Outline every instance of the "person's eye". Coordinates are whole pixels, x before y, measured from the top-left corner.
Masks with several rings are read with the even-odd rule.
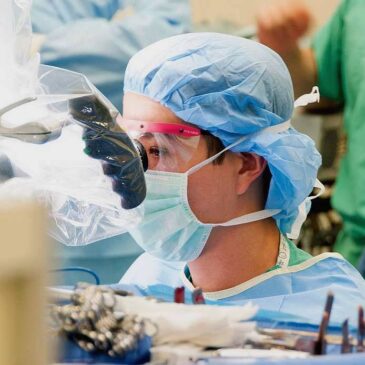
[[[154,146],[151,146],[149,149],[149,154],[150,154],[157,158],[162,157],[168,155],[168,150],[166,148]]]

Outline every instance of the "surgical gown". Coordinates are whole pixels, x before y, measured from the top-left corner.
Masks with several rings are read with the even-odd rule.
[[[340,214],[344,222],[344,228],[339,235],[334,249],[339,252],[354,265],[357,266],[361,253],[365,247],[365,155],[364,151],[365,125],[364,117],[365,109],[365,43],[364,39],[365,27],[364,17],[365,11],[365,0],[344,0],[328,23],[316,36],[312,46],[315,54],[320,92],[322,96],[344,103],[344,129],[346,136],[346,151],[341,161],[332,201],[334,207]]]
[[[270,270],[248,281],[234,287],[215,292],[204,293],[205,298],[213,303],[242,305],[250,301],[259,305],[261,309],[278,312],[284,314],[300,316],[309,323],[319,324],[328,292],[332,291],[335,297],[331,319],[335,323],[342,323],[346,318],[350,318],[351,324],[356,325],[358,305],[365,305],[365,282],[359,273],[337,253],[327,253],[314,257],[298,249],[291,241],[287,240],[288,250],[286,251],[288,256],[287,263],[282,265],[276,265]],[[189,272],[185,263],[173,263],[160,260],[146,253],[140,256],[120,281],[121,284],[137,285],[145,295],[153,295],[166,298],[167,293],[173,288],[183,286],[190,292],[195,288],[189,278]]]
[[[33,0],[32,13],[33,32],[46,35],[40,49],[42,63],[72,70],[85,74],[94,84],[117,108],[121,110],[122,93],[125,68],[131,56],[144,47],[160,39],[182,33],[190,30],[190,8],[188,0],[87,0]],[[119,16],[124,8],[125,17]]]

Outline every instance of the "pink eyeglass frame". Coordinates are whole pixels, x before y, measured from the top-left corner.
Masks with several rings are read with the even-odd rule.
[[[126,127],[127,131],[135,131],[147,133],[158,133],[176,135],[189,138],[190,137],[195,137],[201,135],[201,130],[198,128],[192,126],[175,124],[171,123],[156,122],[152,122],[133,120],[125,119],[119,116],[117,120],[121,125]]]

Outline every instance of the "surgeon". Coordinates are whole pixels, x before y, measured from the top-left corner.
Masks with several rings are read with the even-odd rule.
[[[362,252],[365,256],[365,156],[364,149],[365,127],[364,119],[365,101],[365,43],[363,35],[365,31],[365,23],[362,16],[365,12],[365,2],[361,0],[342,0],[330,20],[315,35],[309,48],[301,48],[298,41],[308,29],[310,12],[302,1],[283,0],[275,2],[275,6],[265,6],[258,15],[258,33],[260,41],[276,51],[282,56],[289,68],[292,75],[296,90],[300,93],[315,81],[319,85],[322,95],[326,97],[329,102],[336,103],[344,106],[344,130],[346,138],[345,151],[340,164],[332,199],[332,204],[343,220],[343,227],[336,240],[334,249],[360,269]]]
[[[126,71],[124,91],[123,117],[119,119],[119,124],[144,146],[149,163],[146,175],[147,195],[144,205],[145,214],[142,222],[130,230],[131,235],[146,252],[139,257],[122,279],[120,283],[135,284],[153,294],[152,288],[160,291],[167,287],[185,286],[188,291],[200,287],[206,299],[222,304],[240,304],[251,300],[263,308],[302,316],[319,323],[328,290],[335,292],[333,318],[338,321],[356,313],[356,305],[365,304],[365,284],[358,272],[337,253],[327,253],[314,257],[296,247],[289,237],[296,237],[308,211],[313,188],[322,186],[316,179],[321,158],[311,139],[295,130],[290,124],[294,103],[292,82],[284,62],[274,51],[256,42],[232,36],[213,33],[196,33],[172,37],[158,42],[137,53],[131,60]],[[104,170],[113,177],[113,164]],[[314,95],[308,95],[303,98],[310,100]]]
[[[130,57],[142,48],[160,39],[185,32],[190,29],[191,18],[189,0],[59,0],[55,1],[45,0],[33,0],[32,11],[32,22],[34,35],[34,51],[40,51],[42,63],[67,69],[85,74],[102,93],[119,109],[121,109],[124,72]]]

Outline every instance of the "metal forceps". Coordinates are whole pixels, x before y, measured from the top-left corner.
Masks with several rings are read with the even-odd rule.
[[[1,109],[0,110],[0,136],[17,139],[25,142],[37,144],[42,144],[58,138],[61,134],[62,127],[53,129],[49,129],[41,123],[35,122],[30,122],[20,126],[12,128],[7,127],[3,126],[3,121],[2,119],[3,115],[25,104],[30,103],[38,99],[35,97],[28,97],[13,103]]]

